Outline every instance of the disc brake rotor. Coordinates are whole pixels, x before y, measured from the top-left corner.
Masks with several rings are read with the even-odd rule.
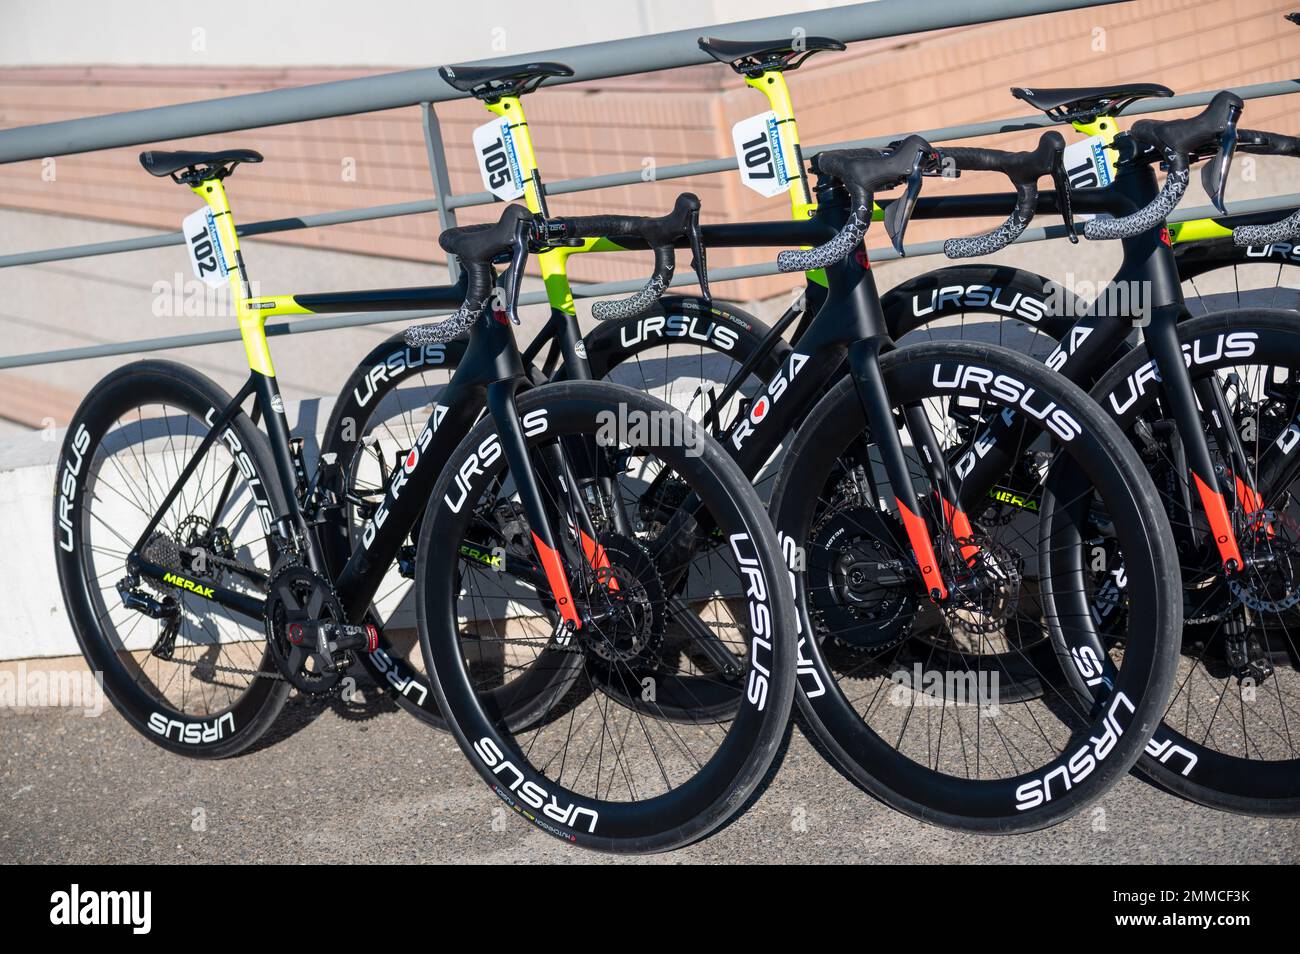
[[[648,551],[636,540],[617,534],[601,534],[600,543],[609,564],[596,572],[596,584],[588,598],[588,611],[591,631],[584,643],[594,656],[606,663],[627,668],[651,668],[658,664],[665,631],[664,613],[666,596],[662,580]]]

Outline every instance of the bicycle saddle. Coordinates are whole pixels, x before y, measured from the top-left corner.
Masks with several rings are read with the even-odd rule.
[[[147,151],[140,154],[139,160],[145,170],[156,177],[171,176],[184,169],[195,168],[205,172],[204,178],[218,177],[223,178],[231,173],[236,165],[243,162],[260,163],[264,157],[253,149],[230,149],[213,152],[191,151]]]
[[[847,49],[841,41],[825,37],[808,37],[796,38],[787,36],[776,40],[764,41],[733,41],[701,36],[697,41],[700,48],[718,61],[729,65],[737,72],[746,75],[756,75],[769,70],[781,71],[795,69],[814,53],[827,50],[840,51]]]
[[[573,69],[563,64],[552,62],[535,63],[494,66],[446,65],[439,68],[439,73],[448,84],[460,91],[470,93],[479,99],[491,102],[505,96],[519,96],[531,92],[546,79],[552,77],[569,77],[574,75]]]
[[[1145,98],[1166,98],[1174,95],[1170,88],[1157,84],[1135,83],[1098,87],[1033,89],[1014,87],[1010,90],[1013,96],[1058,119],[1064,118],[1090,120],[1101,114],[1116,114],[1135,101]]]

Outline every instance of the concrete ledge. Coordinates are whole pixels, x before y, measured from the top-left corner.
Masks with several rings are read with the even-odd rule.
[[[67,428],[0,437],[0,571],[4,599],[0,601],[0,661],[81,655],[64,607],[54,562],[53,497],[57,459]],[[291,403],[287,410],[295,435],[304,436],[309,465],[313,465],[319,448],[319,439],[333,407],[332,397]]]

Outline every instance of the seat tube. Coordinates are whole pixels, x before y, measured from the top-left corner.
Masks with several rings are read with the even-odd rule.
[[[524,180],[524,198],[526,206],[535,214],[548,214],[545,192],[530,131],[521,100],[518,96],[505,96],[496,101],[484,104],[489,111],[509,121],[513,145]],[[576,318],[576,310],[567,272],[567,258],[572,254],[590,250],[596,241],[589,240],[582,246],[553,248],[536,256],[550,305],[565,315]]]
[[[251,288],[239,246],[238,236],[227,194],[222,181],[214,178],[203,181],[191,189],[209,206],[221,244],[231,300],[234,306],[250,369],[262,375],[274,377],[274,370],[265,334],[265,309],[250,307]]]
[[[746,84],[762,92],[776,116],[777,130],[781,140],[782,152],[794,158],[794,170],[798,174],[790,180],[788,189],[792,210],[792,217],[797,221],[807,220],[815,213],[816,207],[811,194],[804,165],[797,125],[788,86],[783,72],[778,70],[768,70],[756,75],[746,77]]]
[[[763,94],[775,116],[783,154],[792,157],[796,176],[790,180],[788,187],[793,221],[806,221],[814,216],[817,206],[810,189],[791,97],[784,72],[777,70],[768,70],[756,75],[746,77],[746,83]],[[827,281],[824,270],[818,269],[805,273],[809,282],[825,288]]]

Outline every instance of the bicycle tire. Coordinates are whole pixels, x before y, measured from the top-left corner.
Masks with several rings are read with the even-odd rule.
[[[252,746],[273,722],[289,694],[289,684],[282,680],[271,655],[263,645],[260,661],[248,663],[249,685],[234,703],[199,717],[177,708],[141,684],[149,658],[139,658],[139,649],[126,652],[131,632],[117,642],[107,631],[116,595],[105,598],[96,587],[95,569],[86,565],[94,550],[89,529],[92,518],[104,522],[87,504],[87,488],[98,483],[97,455],[106,437],[124,446],[131,440],[129,426],[120,431],[113,426],[132,412],[154,404],[177,409],[197,423],[195,437],[207,432],[205,417],[217,415],[232,400],[218,385],[194,370],[172,362],[151,360],[131,363],[110,373],[93,387],[70,422],[56,470],[54,522],[56,565],[67,612],[83,654],[93,671],[103,673],[103,690],[130,725],[152,742],[168,750],[193,758],[225,758]],[[265,436],[239,411],[214,447],[228,448],[248,487],[256,480],[265,496],[249,498],[267,514],[284,512],[284,501]],[[207,602],[177,590],[175,596],[188,611],[200,616]],[[141,446],[156,431],[155,418],[138,415]],[[162,479],[176,478],[186,461],[178,460],[163,469]],[[272,561],[276,546],[267,525],[263,527]],[[125,526],[119,523],[112,531],[128,547],[132,541],[120,535]],[[145,505],[151,501],[154,488],[138,491]],[[174,416],[164,414],[170,442]],[[130,665],[141,672],[132,679]]]

